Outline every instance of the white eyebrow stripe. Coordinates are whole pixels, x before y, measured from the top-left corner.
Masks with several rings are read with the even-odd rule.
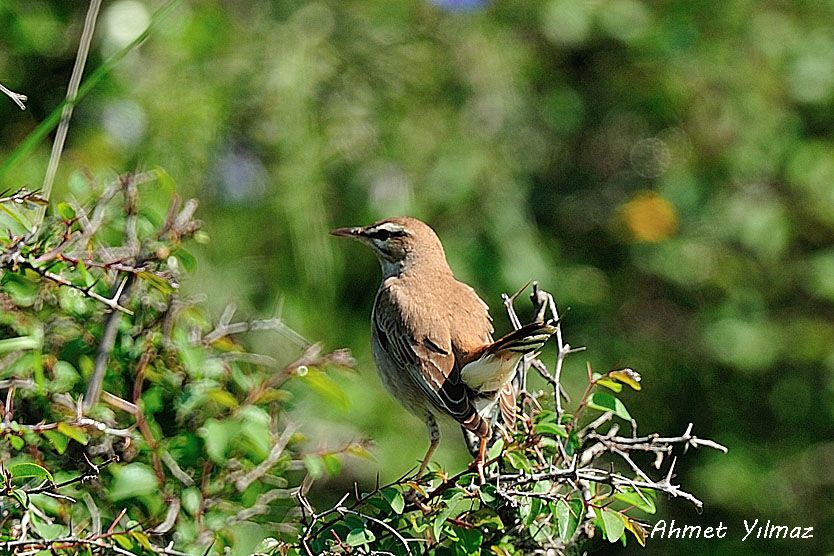
[[[386,222],[374,227],[372,231],[381,230],[387,231],[391,233],[396,233],[401,232],[405,229],[403,227],[397,224],[390,222]]]

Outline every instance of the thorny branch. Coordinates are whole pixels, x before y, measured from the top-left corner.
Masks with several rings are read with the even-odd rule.
[[[45,480],[40,486],[32,489],[20,489],[28,495],[44,494],[53,496],[57,494],[57,490],[78,483],[85,483],[93,480],[99,477],[101,470],[111,464],[119,461],[118,456],[113,456],[97,465],[87,460],[89,471],[71,479],[58,483],[53,483]],[[67,497],[63,497],[70,500],[74,502],[73,498]]]
[[[48,201],[36,192],[31,192],[25,188],[21,188],[13,194],[5,196],[0,196],[0,204],[9,203],[18,205],[41,206],[48,204]]]
[[[18,538],[3,541],[2,548],[11,553],[23,555],[34,554],[44,551],[56,552],[74,549],[78,550],[87,547],[94,550],[102,550],[111,553],[134,556],[134,552],[124,549],[116,539],[117,536],[141,535],[145,542],[145,547],[157,554],[171,556],[187,556],[187,553],[175,550],[172,544],[165,546],[158,546],[149,542],[144,534],[134,531],[132,527],[122,528],[117,527],[126,513],[123,509],[116,517],[105,532],[101,532],[100,522],[87,536],[67,535],[47,539],[41,538],[29,538],[25,534]],[[8,471],[3,471],[3,494],[8,495],[15,491],[26,500],[35,495],[39,494],[74,503],[74,498],[57,492],[61,489],[79,483],[87,483],[98,478],[104,468],[119,461],[118,456],[113,456],[96,465],[87,458],[88,471],[70,479],[56,483],[45,479],[39,486],[33,488],[17,487],[12,486],[12,478]],[[88,506],[95,508],[92,498],[86,495]],[[94,515],[100,518],[96,507]],[[32,506],[26,511],[36,511]]]

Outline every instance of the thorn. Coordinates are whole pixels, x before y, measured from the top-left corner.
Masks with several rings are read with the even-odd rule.
[[[83,453],[84,458],[94,473],[97,475],[101,472],[100,471],[99,467],[92,463],[88,457],[86,453]]]
[[[512,295],[508,296],[510,300],[514,300],[522,293],[532,284],[534,284],[534,293],[538,287],[538,283],[531,280],[528,280],[523,286],[514,293]],[[504,294],[501,296],[505,295],[507,294]]]
[[[676,464],[677,458],[677,456],[673,456],[673,458],[668,472],[666,477],[665,482],[671,485],[671,481],[673,474],[674,468]]]

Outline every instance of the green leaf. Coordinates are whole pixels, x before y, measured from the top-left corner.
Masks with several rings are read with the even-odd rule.
[[[31,307],[35,302],[39,291],[38,284],[23,274],[12,274],[7,272],[2,276],[4,293],[8,294],[16,305],[23,307]],[[19,338],[11,338],[12,342],[7,342],[7,340],[0,340],[0,346],[4,346],[0,351],[3,352],[21,349],[34,349],[34,344],[27,347],[15,347],[13,342]],[[33,343],[38,341],[36,333],[24,338],[30,338]],[[12,347],[6,347],[10,343]],[[41,345],[38,342],[37,348]]]
[[[119,501],[128,498],[146,495],[158,492],[159,486],[157,479],[152,469],[147,465],[140,463],[132,463],[127,465],[117,467],[111,466],[109,468],[114,475],[114,479],[111,483],[109,491],[109,497],[111,501]]]
[[[28,462],[26,463],[19,463],[9,467],[9,472],[12,478],[35,478],[54,482],[52,475],[47,469],[37,464]]]
[[[28,495],[25,491],[18,489],[14,489],[11,491],[11,495],[24,509],[28,508],[29,503],[29,499]]]
[[[69,438],[62,434],[56,431],[51,430],[43,431],[43,436],[45,436],[49,442],[55,449],[59,455],[63,455],[66,450],[69,443]]]
[[[573,456],[581,447],[581,443],[575,429],[569,433],[567,441],[565,445],[566,452],[568,456]]]
[[[561,499],[556,503],[554,513],[558,522],[558,526],[559,536],[562,541],[568,541],[574,534],[578,526],[583,509],[581,500],[574,498],[569,501]]]
[[[461,489],[450,489],[444,496],[444,501],[446,505],[436,516],[433,528],[435,539],[439,539],[442,528],[448,518],[452,517],[456,517],[471,507],[472,501],[465,498],[465,492]]]
[[[304,464],[308,472],[312,477],[314,479],[318,479],[324,476],[325,472],[325,467],[321,457],[315,454],[306,454],[303,459]]]
[[[145,271],[141,271],[136,274],[139,278],[148,283],[164,295],[169,295],[174,292],[175,288],[166,280],[159,276],[151,272]]]
[[[195,270],[197,263],[196,258],[188,251],[181,248],[177,249],[174,255],[182,266],[187,272],[192,272]]]
[[[56,205],[56,210],[58,214],[63,220],[67,221],[71,220],[76,217],[75,211],[69,204],[64,202],[61,202]]]
[[[165,192],[169,195],[176,193],[177,186],[175,181],[165,169],[159,166],[155,166],[152,171],[158,183]]]
[[[499,530],[503,530],[505,527],[500,517],[493,509],[487,507],[483,507],[479,510],[471,513],[467,516],[467,520],[471,523],[473,527],[477,527],[481,530],[488,529]]]
[[[613,380],[603,377],[595,380],[595,384],[601,386],[608,388],[613,391],[618,393],[622,391],[622,384]]]
[[[503,438],[499,438],[498,440],[491,445],[488,449],[487,456],[486,460],[492,460],[500,456],[504,448],[504,442]]]
[[[631,421],[631,416],[620,400],[608,394],[600,392],[595,392],[589,398],[587,404],[588,407],[602,411],[609,411],[626,420]]]
[[[240,431],[240,424],[236,422],[221,421],[214,419],[207,419],[203,425],[197,432],[200,437],[204,439],[206,452],[214,462],[222,464],[226,462],[226,454],[231,443],[232,439],[236,438]]]
[[[85,430],[79,426],[61,422],[57,426],[57,431],[83,445],[88,445],[89,437]]]
[[[535,498],[531,498],[526,500],[521,501],[519,508],[519,513],[522,519],[522,522],[527,526],[531,525],[539,515],[543,507],[543,503],[541,499]]]
[[[182,506],[189,514],[194,515],[198,513],[202,499],[202,493],[197,487],[193,486],[185,489],[182,494],[181,498],[182,502]]]
[[[124,534],[114,534],[112,537],[121,548],[126,550],[130,550],[133,548],[133,544],[129,536]]]
[[[328,474],[332,477],[338,476],[340,472],[342,467],[342,463],[340,458],[336,455],[332,454],[323,454],[321,457]]]
[[[30,515],[31,524],[39,535],[44,539],[55,538],[68,534],[69,534],[67,526],[63,525],[64,524],[49,523],[40,519],[34,511]]]
[[[399,515],[403,512],[405,505],[404,497],[401,491],[394,487],[389,487],[382,490],[381,493],[382,497],[386,500],[393,511]]]
[[[550,422],[542,422],[534,425],[533,427],[533,431],[538,434],[543,434],[557,436],[565,438],[569,437],[565,426]]]
[[[602,508],[601,512],[601,523],[607,540],[612,543],[617,542],[624,533],[625,525],[625,521],[621,513],[606,508]]]
[[[359,546],[373,542],[376,538],[372,531],[364,527],[362,528],[356,528],[350,531],[345,539],[345,543],[350,546]]]
[[[20,437],[13,434],[6,437],[14,450],[18,451],[22,450],[25,446],[25,441]]]
[[[237,399],[229,392],[220,388],[216,388],[209,391],[207,394],[208,399],[228,409],[237,409],[239,405]]]
[[[39,349],[41,346],[41,340],[35,335],[30,335],[0,340],[0,354],[16,351],[35,349]]]
[[[623,515],[625,522],[625,528],[630,531],[635,537],[637,541],[641,546],[645,547],[646,543],[646,532],[642,525],[638,522],[632,519],[627,516]]]
[[[459,527],[454,527],[454,534],[456,538],[454,545],[454,552],[455,556],[475,556],[481,554],[481,545],[483,541],[483,534],[479,530],[474,528],[470,529]]]
[[[495,487],[490,484],[486,484],[481,486],[479,490],[479,496],[482,501],[486,504],[490,504],[495,501],[497,497],[497,493]]]
[[[28,219],[23,213],[13,209],[9,207],[4,204],[0,203],[0,210],[4,212],[16,222],[21,228],[18,232],[23,232],[32,228],[31,223],[29,223]]]
[[[627,368],[611,371],[607,374],[611,378],[629,386],[636,391],[641,391],[641,375],[632,369]]]
[[[153,548],[147,535],[143,532],[134,530],[130,532],[130,536],[134,538],[144,549],[148,551],[153,552]]]
[[[374,456],[363,446],[359,444],[353,444],[347,448],[347,453],[356,457],[362,458],[370,461],[374,461]]]
[[[509,451],[506,455],[509,462],[512,467],[520,471],[529,471],[533,468],[528,458],[523,454],[519,452],[513,451]]]
[[[656,513],[656,508],[654,500],[655,492],[647,489],[637,491],[630,487],[625,487],[622,491],[615,494],[614,498],[631,505],[647,513],[652,514]]]
[[[52,371],[54,377],[49,386],[51,392],[68,392],[80,379],[80,375],[71,364],[63,360],[59,360],[54,364]]]
[[[334,405],[339,409],[343,411],[348,411],[350,403],[348,397],[340,386],[323,372],[313,369],[309,369],[308,373],[302,377],[303,381],[326,400]]]
[[[233,439],[233,445],[252,457],[258,461],[265,459],[268,455],[272,445],[270,444],[271,436],[269,426],[256,421],[248,420],[244,420],[240,425],[240,434]]]
[[[85,263],[80,258],[76,267],[82,279],[87,287],[92,287],[95,281],[95,279],[91,276],[87,270]]]

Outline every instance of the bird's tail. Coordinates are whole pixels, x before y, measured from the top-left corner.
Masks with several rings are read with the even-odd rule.
[[[474,391],[482,394],[495,393],[499,392],[505,383],[511,379],[515,371],[515,367],[524,354],[538,351],[555,332],[557,327],[551,322],[535,322],[526,325],[506,335],[472,354],[468,362],[461,368],[461,377],[463,382]]]
[[[547,341],[556,331],[556,327],[553,321],[547,322],[535,322],[525,325],[518,329],[504,336],[490,345],[486,350],[486,354],[497,354],[500,352],[519,352],[523,354],[533,352],[540,350]]]
[[[504,336],[473,354],[468,363],[464,365],[461,371],[461,377],[464,383],[481,396],[482,401],[488,402],[479,408],[479,413],[487,421],[491,421],[489,416],[497,403],[505,426],[509,431],[514,428],[516,417],[516,404],[517,388],[513,381],[516,366],[524,354],[538,352],[556,331],[556,321],[530,323]]]

